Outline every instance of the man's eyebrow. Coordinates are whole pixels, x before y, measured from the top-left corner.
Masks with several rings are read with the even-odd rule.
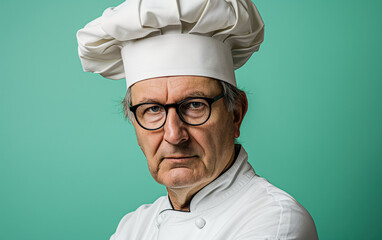
[[[181,99],[179,101],[183,100],[184,99],[195,97],[208,97],[204,92],[200,91],[195,91],[185,96]],[[152,98],[144,97],[143,98],[139,100],[137,104],[146,103],[159,103],[161,102],[156,99]]]
[[[156,99],[144,97],[144,99],[143,97],[140,101],[139,100],[137,104],[144,103],[156,103],[160,102]]]
[[[207,97],[207,96],[204,92],[200,91],[196,91],[194,92],[193,92],[186,96],[185,98],[194,97]]]
[[[144,103],[159,103],[159,101],[158,100],[153,98],[144,97],[138,101],[133,103],[133,102],[131,99],[130,106],[133,106]]]

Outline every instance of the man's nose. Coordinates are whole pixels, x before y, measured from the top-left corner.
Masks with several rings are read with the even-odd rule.
[[[176,145],[186,142],[189,138],[189,136],[186,127],[185,129],[185,124],[180,118],[177,113],[175,108],[169,108],[165,125],[164,126],[164,140],[171,144]]]

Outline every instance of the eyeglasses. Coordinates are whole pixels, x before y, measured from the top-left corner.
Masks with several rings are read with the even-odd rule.
[[[134,113],[135,118],[141,127],[147,130],[156,130],[162,127],[165,123],[167,118],[168,110],[170,107],[174,107],[180,119],[185,123],[192,126],[198,126],[203,124],[209,120],[211,113],[211,105],[218,100],[224,96],[224,94],[221,94],[213,98],[201,97],[195,97],[187,98],[177,103],[163,105],[158,103],[141,103],[130,107],[130,111]]]

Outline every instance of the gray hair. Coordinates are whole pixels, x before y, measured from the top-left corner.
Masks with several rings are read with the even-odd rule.
[[[244,91],[243,91],[232,85],[226,82],[218,80],[221,86],[224,96],[224,102],[228,112],[234,112],[238,109],[237,108],[241,103],[242,100],[243,102],[242,96],[244,95]],[[122,103],[124,110],[125,118],[127,118],[132,122],[134,121],[134,117],[132,112],[131,112],[129,108],[131,105],[131,88],[129,87],[123,100]]]

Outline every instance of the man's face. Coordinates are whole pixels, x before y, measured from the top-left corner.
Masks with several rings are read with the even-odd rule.
[[[181,121],[174,108],[169,108],[166,122],[164,126],[157,130],[146,130],[139,126],[137,122],[133,121],[137,137],[138,143],[147,159],[150,173],[157,182],[171,189],[180,188],[201,188],[217,177],[221,172],[227,168],[234,158],[234,138],[238,136],[240,123],[234,123],[234,114],[227,111],[222,97],[211,105],[211,116],[207,122],[199,126],[191,126]],[[132,105],[147,102],[155,102],[163,104],[175,103],[189,97],[201,96],[212,98],[222,93],[222,89],[218,81],[209,78],[196,76],[173,76],[167,77],[155,78],[138,82],[131,87]]]

